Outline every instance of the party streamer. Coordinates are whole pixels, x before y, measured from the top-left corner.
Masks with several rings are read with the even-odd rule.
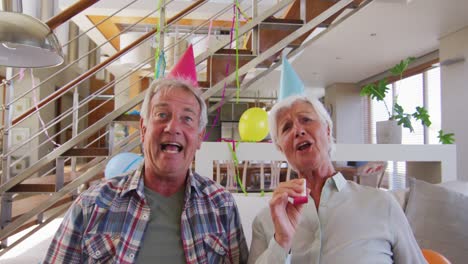
[[[240,187],[243,193],[247,196],[247,192],[240,178],[239,170],[238,163],[239,165],[238,159],[236,153],[236,147],[238,146],[239,142],[237,142],[234,140],[226,140],[230,149],[231,154],[235,165],[236,175],[236,180]]]
[[[216,126],[218,123],[221,112],[221,108],[224,104],[226,88],[227,88],[227,83],[225,82],[223,87],[221,99],[219,107],[217,109],[217,113],[214,120],[212,124],[212,126]],[[232,47],[233,37],[233,33],[235,22],[235,17],[234,15],[231,23],[230,36],[229,48],[231,49]],[[225,68],[225,76],[228,76],[230,65],[231,52],[230,54],[229,52],[229,58]],[[205,136],[204,140],[207,140],[209,137],[210,133],[207,133]]]
[[[235,28],[236,42],[235,46],[236,52],[236,70],[235,74],[236,78],[236,103],[239,103],[240,91],[239,69],[239,38],[238,34],[239,30],[239,12],[237,6],[238,8],[238,0],[236,0],[234,7],[235,21]]]
[[[164,51],[164,47],[162,51],[159,46],[160,42],[160,34],[161,29],[159,25],[159,22],[157,22],[156,24],[155,43],[156,41],[157,45],[155,53],[155,60],[156,64],[155,67],[154,78],[155,80],[159,78],[164,76],[166,64],[165,56]],[[163,2],[163,0],[159,0],[157,10],[160,10]]]
[[[36,90],[37,89],[32,89],[33,96],[32,96],[35,108],[37,112],[37,115],[42,127],[42,129],[44,132],[46,136],[55,146],[59,147],[61,145],[57,143],[50,137],[46,128],[45,122],[43,120],[40,115],[37,97]],[[32,85],[33,88],[36,86],[35,84],[33,72],[33,70],[31,67],[30,72],[30,73]]]
[[[24,74],[25,68],[21,68],[19,71],[19,75],[18,80],[20,81],[24,78]]]

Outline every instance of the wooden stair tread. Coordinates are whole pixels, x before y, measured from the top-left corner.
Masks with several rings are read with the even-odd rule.
[[[208,88],[210,87],[210,83],[207,81],[198,81],[199,88],[200,87],[204,88]]]
[[[41,177],[37,177],[29,178],[23,181],[22,183],[25,184],[55,184],[56,178],[55,174],[51,174],[53,175],[48,175]],[[65,174],[64,172],[64,182],[70,182],[76,178],[81,174],[77,172],[76,171],[74,177],[70,172],[66,172]]]
[[[9,189],[9,192],[39,192],[37,193],[46,192],[55,192],[56,186],[55,187],[56,179],[56,175],[46,175],[48,176],[30,178],[25,180],[21,183]],[[75,173],[75,176],[72,176],[70,172],[64,174],[64,185],[68,184],[80,175],[79,173]]]
[[[61,155],[63,157],[89,157],[108,156],[110,151],[106,148],[74,148],[68,150]]]
[[[56,180],[55,175],[46,175],[48,176],[30,178],[25,180],[21,183],[9,189],[8,192],[19,193],[23,192],[40,193],[52,193],[56,191],[56,184],[55,186]],[[82,172],[77,172],[73,175],[69,172],[64,172],[64,185],[68,184],[80,176]],[[104,173],[100,173],[88,181],[89,182],[95,181],[100,179],[104,177]]]
[[[235,55],[236,53],[236,49],[221,49],[217,51],[216,52],[213,56],[220,55]],[[252,55],[252,51],[248,49],[238,49],[238,54],[241,55],[250,55],[255,56],[253,55]]]
[[[116,118],[115,121],[128,122],[139,122],[140,120],[140,115],[131,115],[125,114],[123,115],[122,115]]]
[[[266,19],[261,23],[267,23],[284,24],[297,24],[301,25],[304,23],[303,20],[299,19],[283,18],[270,17]]]
[[[21,200],[14,200],[12,204],[12,220],[16,219],[17,218],[23,214],[28,212],[32,209],[38,206],[50,198],[50,195],[46,194],[39,194],[37,195],[33,195],[29,197],[20,199]],[[73,197],[70,195],[66,195],[61,199],[49,208],[47,210],[51,209],[73,200]],[[0,203],[0,207],[1,209],[1,205]]]

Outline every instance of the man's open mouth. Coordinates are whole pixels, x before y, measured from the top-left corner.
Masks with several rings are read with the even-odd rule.
[[[183,148],[180,144],[170,142],[172,143],[162,143],[161,145],[161,149],[163,152],[170,153],[178,153],[182,151],[183,149]]]

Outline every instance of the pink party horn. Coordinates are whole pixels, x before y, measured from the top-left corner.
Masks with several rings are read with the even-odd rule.
[[[306,184],[306,180],[304,178],[303,183],[303,188],[300,196],[292,198],[293,197],[288,197],[288,201],[294,205],[296,205],[303,204],[308,202],[308,197]]]

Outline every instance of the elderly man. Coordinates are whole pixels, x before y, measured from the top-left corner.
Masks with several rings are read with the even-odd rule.
[[[152,83],[146,95],[141,109],[140,131],[144,155],[144,164],[132,174],[113,178],[81,194],[76,200],[66,215],[61,226],[51,244],[44,263],[246,263],[248,252],[238,211],[232,195],[215,182],[190,171],[190,167],[196,151],[201,146],[207,121],[206,105],[192,85],[188,82],[177,79],[165,79]]]
[[[274,192],[269,206],[258,214],[253,225],[253,237],[248,263],[334,263],[426,263],[401,208],[391,194],[380,190],[361,186],[353,182],[348,182],[333,168],[330,156],[333,148],[332,122],[324,107],[318,100],[300,95],[294,95],[285,99],[274,106],[269,116],[271,138],[277,147],[285,156],[293,170],[297,172],[299,179],[281,183]],[[305,180],[307,189],[305,197],[309,197],[309,202],[305,204],[289,202],[288,198],[301,197]]]

